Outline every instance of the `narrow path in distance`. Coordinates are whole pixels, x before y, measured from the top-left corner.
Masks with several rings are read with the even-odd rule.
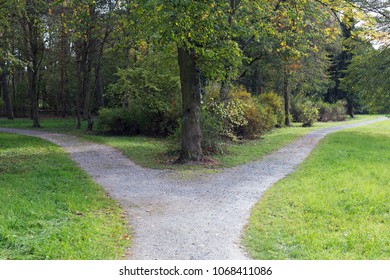
[[[242,230],[249,217],[251,207],[258,201],[264,191],[279,180],[292,172],[303,161],[322,138],[332,132],[385,120],[387,118],[379,118],[374,120],[336,126],[312,131],[294,142],[252,163],[228,169],[216,174],[203,174],[194,179],[181,179],[176,176],[174,171],[165,171],[146,169],[138,166],[116,149],[103,145],[81,140],[74,136],[40,131],[0,128],[0,132],[15,133],[43,138],[64,148],[75,162],[83,169],[115,199],[119,201],[128,215],[128,219],[133,231],[133,242],[129,258],[134,259],[150,259],[165,260],[172,259],[185,260],[192,259],[235,260],[248,258],[240,243]]]

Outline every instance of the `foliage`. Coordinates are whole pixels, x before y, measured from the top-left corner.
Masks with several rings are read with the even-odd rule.
[[[245,117],[244,104],[241,100],[237,99],[228,100],[226,103],[220,102],[213,99],[206,102],[206,111],[208,111],[215,116],[219,121],[224,126],[223,135],[231,139],[235,139],[237,131],[240,127],[249,124]]]
[[[298,95],[293,98],[292,103],[292,110],[291,110],[294,121],[298,122],[302,122],[304,127],[308,127],[312,126],[318,119],[319,117],[319,112],[318,105],[312,100],[302,95]]]
[[[272,92],[268,93],[260,94],[259,99],[260,104],[270,107],[272,111],[275,115],[277,119],[277,126],[281,127],[284,125],[285,117],[284,112],[283,101],[281,97],[275,93]]]
[[[265,133],[275,126],[277,122],[277,114],[279,111],[275,112],[274,110],[280,110],[280,98],[270,95],[263,98],[263,104],[257,97],[253,97],[251,94],[241,87],[237,88],[233,88],[230,92],[227,101],[221,102],[211,97],[207,100],[205,105],[207,110],[218,118],[224,127],[223,136],[233,140],[240,138],[255,138]],[[211,90],[210,95],[213,96],[215,91]]]
[[[114,108],[110,109],[108,108],[104,108],[99,111],[98,124],[98,129],[105,133],[117,135],[135,135],[140,133],[140,129],[141,125],[136,121],[142,118],[136,116],[139,112],[129,110],[125,108]]]
[[[335,121],[345,121],[346,117],[346,102],[342,100],[340,100],[333,104],[330,104],[320,100],[316,102],[317,107],[318,105],[319,115],[318,120],[322,122]]]
[[[302,104],[302,119],[303,123],[302,126],[305,127],[310,127],[317,121],[318,117],[319,114],[318,109],[314,103],[310,101],[306,101],[306,102]]]
[[[262,135],[267,131],[275,127],[276,123],[277,123],[276,114],[272,106],[278,106],[277,100],[275,104],[262,104],[258,97],[253,96],[242,88],[241,87],[237,89],[232,91],[230,95],[233,100],[239,100],[243,102],[243,106],[244,116],[247,122],[238,127],[237,134],[245,138],[251,138],[258,137]]]
[[[139,131],[138,133],[167,135],[173,132],[177,126],[181,108],[179,78],[173,74],[168,64],[162,65],[166,59],[162,54],[157,54],[146,60],[139,62],[137,66],[124,69],[118,69],[117,74],[118,80],[110,85],[107,90],[106,99],[110,107],[122,107],[127,108],[117,111],[113,110],[113,112],[123,112],[124,119],[132,121],[137,129],[131,132]],[[128,114],[132,115],[131,119]]]
[[[277,120],[275,115],[270,108],[266,106],[262,106],[256,99],[253,103],[245,107],[245,117],[248,122],[248,124],[240,128],[239,135],[241,135],[245,138],[251,139],[262,136],[276,126]]]
[[[387,86],[390,84],[390,67],[388,66],[390,63],[390,47],[377,50],[373,49],[364,49],[358,54],[354,56],[348,69],[345,79],[343,79],[341,84],[342,88],[351,90],[354,94],[363,99],[371,112],[387,113],[390,112],[390,94]]]
[[[229,27],[227,16],[229,12],[230,4],[226,1],[169,1],[155,0],[145,5],[154,4],[154,8],[158,22],[155,22],[158,35],[162,42],[167,43],[174,43],[179,47],[192,51],[196,57],[197,66],[201,68],[203,75],[213,80],[225,76],[226,72],[225,66],[227,62],[233,68],[238,68],[241,62],[242,53],[238,43],[232,40],[232,31]]]
[[[223,140],[224,133],[224,123],[222,118],[221,120],[221,115],[215,114],[215,112],[210,112],[209,108],[203,105],[201,112],[201,126],[202,136],[201,143],[203,152],[207,155],[214,155],[221,154],[225,153],[225,144]]]

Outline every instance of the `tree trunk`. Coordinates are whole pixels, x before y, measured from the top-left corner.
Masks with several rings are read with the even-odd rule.
[[[354,112],[354,108],[353,108],[352,104],[348,103],[350,104],[347,104],[347,113],[351,118],[355,118]]]
[[[36,21],[39,21],[32,15],[28,15],[26,10],[23,14],[21,18],[21,26],[24,34],[23,34],[25,53],[26,60],[31,64],[27,68],[28,79],[29,85],[29,93],[31,104],[31,117],[33,121],[33,127],[39,128],[40,127],[38,111],[38,81],[39,67],[43,57],[43,52],[44,46],[42,42],[40,42],[41,38],[39,38],[40,32],[38,25]],[[26,2],[26,8],[31,8],[34,2],[30,0]],[[41,59],[38,58],[42,55]]]
[[[65,82],[66,76],[66,58],[68,53],[67,48],[68,41],[66,36],[65,29],[62,24],[61,26],[61,30],[60,47],[60,59],[59,57],[60,63],[60,95],[59,99],[61,111],[61,117],[64,118],[66,117],[66,93],[65,88],[66,80]]]
[[[12,73],[12,94],[14,105],[15,107],[13,108],[15,112],[14,113],[14,117],[18,117],[18,113],[16,112],[18,112],[16,104],[17,104],[16,99],[16,82],[15,73]]]
[[[90,109],[90,75],[89,77],[90,72],[87,70],[83,70],[82,73],[82,93],[81,93],[83,97],[83,118],[85,121],[88,117],[88,116]]]
[[[79,75],[78,82],[78,91],[79,93],[77,97],[76,98],[76,113],[77,123],[76,128],[79,129],[81,128],[81,113],[82,95],[82,80],[80,76]]]
[[[287,66],[284,67],[283,76],[283,90],[285,109],[285,124],[287,127],[291,126],[290,113],[290,98],[288,88],[288,71]]]
[[[14,117],[12,103],[9,91],[8,82],[8,73],[4,70],[2,74],[0,76],[0,81],[2,90],[2,94],[5,105],[7,117],[9,119],[14,119]]]
[[[37,90],[38,80],[38,76],[36,72],[30,67],[28,67],[28,69],[29,91],[31,103],[31,117],[33,121],[33,127],[35,128],[39,128],[40,126],[39,120],[38,105],[38,94]]]
[[[195,56],[192,52],[183,48],[178,48],[178,58],[180,71],[180,75],[183,107],[182,122],[182,144],[180,156],[178,160],[180,162],[197,161],[201,161],[204,157],[201,146],[200,110],[201,87],[200,74],[200,70],[197,68]]]
[[[104,93],[103,86],[103,79],[100,72],[96,78],[96,87],[95,92],[97,100],[98,109],[100,109],[104,108],[105,104],[104,105],[103,91]]]
[[[66,103],[65,90],[65,66],[63,62],[64,61],[61,61],[60,80],[60,103],[61,117],[64,118],[65,118],[66,114],[66,108],[65,101]]]

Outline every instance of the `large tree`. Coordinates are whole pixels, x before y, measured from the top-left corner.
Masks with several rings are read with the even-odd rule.
[[[178,60],[179,64],[182,94],[183,113],[182,118],[182,138],[181,153],[179,159],[180,162],[194,161],[202,161],[204,156],[201,146],[200,111],[202,88],[201,80],[202,76],[211,78],[223,74],[225,70],[226,60],[236,60],[240,55],[240,51],[237,44],[231,40],[228,25],[229,24],[226,13],[230,6],[229,1],[155,1],[159,24],[158,29],[160,35],[164,42],[174,42],[177,47]]]

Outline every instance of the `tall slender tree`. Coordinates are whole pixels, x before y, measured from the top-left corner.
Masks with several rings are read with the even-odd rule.
[[[47,2],[40,0],[38,1],[26,0],[25,3],[20,3],[18,13],[19,21],[23,32],[24,46],[24,58],[27,64],[29,90],[29,94],[31,103],[31,117],[33,121],[33,127],[40,127],[39,116],[38,89],[39,77],[39,73],[45,50],[44,41],[44,34],[45,28],[44,21],[44,17],[48,10]]]

